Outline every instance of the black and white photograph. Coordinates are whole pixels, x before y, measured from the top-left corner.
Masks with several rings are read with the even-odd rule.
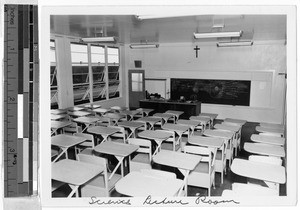
[[[296,100],[296,7],[286,5],[202,5],[198,3],[184,5],[181,0],[173,4],[128,4],[120,5],[106,3],[97,5],[65,4],[40,6],[40,127],[40,165],[41,201],[44,206],[83,207],[167,207],[268,206],[297,205],[297,175]]]

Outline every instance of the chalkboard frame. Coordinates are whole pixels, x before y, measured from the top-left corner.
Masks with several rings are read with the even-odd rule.
[[[171,100],[179,100],[183,98],[187,101],[200,101],[203,103],[215,104],[230,105],[246,106],[250,106],[250,100],[251,92],[250,94],[251,86],[251,80],[215,80],[207,79],[175,78],[170,78],[171,88]]]

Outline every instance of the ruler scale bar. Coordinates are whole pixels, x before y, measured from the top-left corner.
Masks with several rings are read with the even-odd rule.
[[[35,180],[37,180],[37,167],[33,168],[33,157],[34,146],[33,141],[36,142],[35,146],[37,146],[38,134],[38,86],[39,64],[37,47],[38,43],[38,23],[37,14],[38,10],[36,5],[15,5],[4,5],[4,107],[4,197],[10,197],[27,196],[33,194],[33,176],[35,173]],[[37,152],[35,152],[35,159],[37,162]],[[37,187],[35,187],[35,194],[37,194]]]

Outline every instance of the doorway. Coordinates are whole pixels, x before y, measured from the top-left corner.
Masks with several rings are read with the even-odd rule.
[[[145,74],[144,70],[129,70],[128,73],[129,79],[128,77],[129,97],[129,107],[130,109],[134,109],[139,108],[139,101],[145,99]]]

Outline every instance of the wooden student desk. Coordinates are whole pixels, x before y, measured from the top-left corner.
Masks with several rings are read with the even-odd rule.
[[[109,141],[106,141],[96,146],[94,149],[95,152],[107,154],[115,156],[118,160],[118,163],[111,174],[108,179],[110,180],[115,173],[117,169],[121,166],[121,175],[124,176],[123,160],[134,152],[140,148],[136,145],[127,144]]]
[[[154,129],[154,125],[157,123],[162,122],[163,119],[159,117],[155,117],[149,116],[151,117],[144,117],[140,118],[137,120],[135,121],[138,122],[143,122],[145,123],[145,127],[147,130],[149,124],[149,129],[152,130]]]
[[[195,145],[207,147],[214,148],[219,148],[223,145],[225,140],[221,138],[215,137],[197,136],[192,136],[188,139],[188,143]]]
[[[169,123],[165,123],[162,127],[163,130],[173,131],[173,132],[177,133],[177,134],[179,137],[178,141],[180,142],[183,134],[186,133],[188,135],[188,139],[190,135],[190,127],[186,125],[175,124]]]
[[[72,112],[68,112],[68,115],[74,117],[81,117],[91,115],[91,113],[86,111],[76,111]]]
[[[154,110],[154,109],[140,108],[138,108],[137,111],[139,111],[142,115],[142,117],[146,117],[149,116],[150,112],[153,112]]]
[[[240,124],[241,126],[245,124],[246,124],[247,121],[245,120],[236,119],[230,118],[226,118],[225,117],[224,122],[226,122],[234,124]]]
[[[269,128],[258,126],[256,126],[256,131],[263,133],[271,133],[279,135],[282,137],[284,134],[284,129],[273,128]]]
[[[125,120],[127,116],[123,114],[117,113],[107,113],[103,115],[103,117],[108,118],[110,119],[113,124],[111,125],[117,125],[120,120],[123,119]]]
[[[135,138],[136,136],[136,131],[137,129],[142,127],[146,125],[145,124],[141,122],[129,121],[122,121],[124,122],[120,122],[119,121],[118,126],[126,128],[130,130],[130,134],[129,132],[127,139],[132,137]]]
[[[92,125],[95,125],[96,122],[99,121],[99,118],[92,116],[94,117],[79,117],[72,120],[77,123],[81,123],[85,125],[85,128],[81,131],[83,132],[87,129]]]
[[[261,128],[262,127],[269,128],[280,129],[284,130],[285,126],[284,128],[284,125],[280,124],[266,123],[260,123]]]
[[[124,110],[120,111],[120,113],[126,115],[127,116],[127,120],[130,121],[132,121],[136,115],[140,113],[140,111],[136,110]]]
[[[141,172],[136,171],[132,171],[124,177],[117,182],[115,186],[116,191],[124,195],[135,197],[146,197],[150,195],[153,196],[158,196],[163,197],[167,196],[169,197],[173,196],[177,196],[180,189],[182,185],[182,180],[178,179],[165,179],[160,177],[156,177],[144,174]]]
[[[51,128],[52,132],[51,133],[51,137],[53,134],[57,134],[57,132],[58,130],[68,126],[72,124],[71,122],[67,121],[59,121],[51,120]]]
[[[71,107],[67,108],[68,111],[72,111],[71,112],[84,110],[84,107],[74,106],[75,107]]]
[[[139,133],[138,132],[138,137],[153,140],[156,142],[157,146],[157,147],[153,154],[159,153],[157,152],[160,151],[161,146],[162,142],[169,138],[173,134],[159,130],[146,130]]]
[[[252,134],[250,138],[251,140],[255,142],[268,144],[272,145],[283,146],[285,143],[285,138],[281,137],[271,136],[260,135],[256,134]]]
[[[285,167],[271,164],[258,162],[247,160],[236,158],[235,158],[232,163],[231,168],[232,172],[233,172],[238,175],[256,179],[272,182],[282,184],[284,184],[286,181]]]
[[[153,156],[153,161],[156,163],[173,167],[178,168],[183,174],[184,175],[183,184],[179,193],[179,195],[184,188],[187,196],[187,179],[190,171],[194,170],[194,169],[201,160],[201,156],[172,151],[165,150],[161,150],[160,152]]]
[[[174,123],[177,123],[178,120],[181,115],[185,113],[182,111],[171,110],[167,110],[165,113],[169,114],[173,114],[175,118],[174,121]]]
[[[223,138],[228,140],[233,138],[234,134],[234,132],[230,131],[214,130],[206,129],[208,130],[205,130],[203,134],[206,136],[215,137]]]
[[[215,127],[215,129],[229,131],[234,132],[233,144],[235,149],[235,154],[237,157],[237,150],[238,146],[240,149],[241,136],[241,132],[242,126],[237,124],[236,125],[234,124],[229,124],[231,125],[225,124],[217,124],[213,127]]]
[[[272,145],[268,144],[258,143],[253,143],[245,142],[244,146],[244,150],[251,153],[263,155],[279,157],[285,157],[285,152],[283,147],[279,146]]]
[[[209,124],[209,130],[210,128],[210,117],[196,116],[192,116],[188,119],[200,122],[202,126],[202,130],[203,132],[206,128],[206,125]]]
[[[88,104],[84,106],[86,109],[92,109],[90,110],[96,109],[101,107],[101,105],[97,104]]]
[[[102,136],[103,140],[102,142],[108,141],[107,140],[109,136],[118,132],[119,132],[119,129],[110,127],[98,126],[95,126],[87,128],[87,132],[90,133],[97,135]]]
[[[211,126],[212,128],[214,124],[214,120],[217,118],[218,114],[210,113],[200,113],[199,116],[208,117],[212,118],[211,119]]]
[[[109,112],[110,110],[109,109],[101,108],[97,108],[92,110],[93,113],[101,115],[101,116]]]
[[[180,119],[177,121],[178,126],[179,125],[186,125],[190,127],[191,131],[191,135],[195,134],[194,133],[195,128],[200,125],[201,125],[201,123],[197,121],[192,120]]]
[[[61,134],[59,135],[58,135],[51,137],[51,144],[52,146],[56,146],[62,149],[62,152],[51,162],[54,162],[60,158],[63,154],[67,154],[66,155],[67,160],[68,158],[67,150],[72,147],[82,143],[82,142],[86,141],[86,138],[84,137],[75,136],[69,135]]]
[[[65,183],[69,184],[69,185],[72,189],[71,193],[68,196],[68,198],[72,197],[75,192],[76,192],[76,198],[78,195],[78,188],[96,176],[104,171],[104,168],[101,168],[101,166],[96,166],[92,164],[87,163],[73,160],[66,159],[58,161],[52,164],[52,179],[55,180]]]
[[[164,125],[162,124],[169,122],[167,121],[173,118],[176,119],[173,117],[176,117],[172,114],[166,113],[156,113],[152,116],[162,118],[163,119],[161,125]],[[174,122],[175,124],[175,121]]]
[[[51,114],[58,115],[63,114],[67,114],[67,111],[63,109],[52,109],[51,112]]]
[[[51,114],[51,120],[60,120],[68,117],[68,115],[66,114]]]

